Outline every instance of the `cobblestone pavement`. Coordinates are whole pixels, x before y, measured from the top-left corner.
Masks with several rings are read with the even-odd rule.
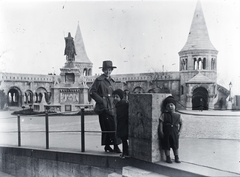
[[[196,138],[230,140],[236,140],[240,141],[240,116],[199,116],[193,115],[181,114],[183,121],[183,125],[181,134],[180,138]],[[49,118],[49,131],[80,131],[80,116],[54,116]],[[79,148],[80,140],[80,132],[66,133],[63,132],[59,133],[51,133],[50,136],[51,139],[50,146],[55,147]],[[91,132],[94,131],[100,131],[100,128],[97,116],[85,116],[85,126],[86,134],[88,136],[95,140],[94,148],[101,148],[100,143],[100,132]],[[44,121],[45,122],[44,116],[40,117],[32,116],[21,116],[21,131],[45,131]],[[28,133],[30,134],[24,133],[22,135],[22,145],[37,147],[45,147],[45,136],[44,132],[40,133]],[[10,115],[10,112],[2,111],[0,114],[0,131],[16,131],[17,129],[16,122],[17,124],[16,118],[17,116]],[[17,145],[17,137],[15,133],[6,134],[0,134],[0,143],[3,144]],[[70,139],[74,139],[74,143],[70,143]],[[86,138],[86,144],[90,143]]]
[[[209,115],[203,116],[193,115],[181,114],[183,121],[183,126],[181,136],[181,138],[197,138],[220,139],[227,139],[240,140],[240,116],[216,116],[218,115],[212,116],[207,116]],[[79,131],[81,126],[80,125],[80,116],[60,116],[58,117],[54,116],[49,118],[49,126],[50,130],[55,131],[64,131],[64,130],[68,131],[70,130],[75,131]],[[21,131],[30,131],[34,130],[43,131],[45,130],[44,123],[45,120],[43,116],[42,117],[32,116],[21,116]],[[1,122],[0,127],[1,131],[5,130],[8,131],[13,131],[17,129],[16,122],[16,115],[10,115],[10,112],[4,111],[0,111],[0,119]],[[88,131],[100,131],[100,128],[97,116],[85,116],[85,129]],[[7,119],[1,119],[1,118],[9,118]]]
[[[239,112],[224,112],[204,111],[204,113],[196,111],[198,112],[193,112],[196,115],[191,115],[192,112],[189,112],[191,114],[181,114],[183,121],[183,127],[182,132],[180,138],[180,148],[179,150],[182,161],[186,163],[196,164],[207,167],[220,170],[220,171],[231,172],[240,175],[240,117]]]
[[[181,138],[199,138],[218,139],[229,139],[240,140],[240,115],[239,117],[233,116],[199,116],[182,114],[183,123],[183,127],[181,135]]]

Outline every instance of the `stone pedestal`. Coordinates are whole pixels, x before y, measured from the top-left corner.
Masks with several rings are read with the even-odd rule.
[[[159,145],[158,128],[159,122],[159,118],[161,114],[161,109],[160,109],[162,101],[167,97],[172,94],[149,93],[145,94],[130,94],[129,97],[129,152],[131,157],[142,160],[150,162],[157,162],[161,160],[162,154],[160,154]]]

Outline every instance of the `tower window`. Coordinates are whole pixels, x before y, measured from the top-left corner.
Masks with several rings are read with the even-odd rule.
[[[192,69],[197,70],[197,59],[195,57],[193,63],[194,61],[194,66],[193,64],[194,68]]]
[[[85,76],[89,75],[88,74],[86,67],[83,71],[83,75]]]
[[[215,70],[216,66],[215,61],[216,63],[215,58],[212,58],[211,61],[211,70]]]
[[[181,66],[180,70],[187,70],[188,68],[188,62],[187,64],[188,60],[187,58],[182,58],[180,59],[181,65],[179,66]]]
[[[202,69],[206,69],[206,58],[203,58],[202,67]]]
[[[200,58],[198,58],[197,67],[197,69],[200,69],[198,70],[202,69],[202,59]]]
[[[91,70],[92,69],[88,69],[88,76],[91,76],[92,75]]]

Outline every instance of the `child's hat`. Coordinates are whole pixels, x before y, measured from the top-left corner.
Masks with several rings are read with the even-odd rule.
[[[173,96],[168,96],[163,102],[163,106],[164,108],[168,105],[166,104],[173,103],[176,107],[176,101]]]
[[[115,92],[114,90],[112,94],[114,94],[112,95],[117,94],[122,100],[124,96],[124,92],[120,89],[116,89]]]

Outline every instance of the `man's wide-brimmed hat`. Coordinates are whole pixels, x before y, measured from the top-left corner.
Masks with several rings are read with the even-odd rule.
[[[118,67],[114,66],[113,67],[112,61],[108,60],[104,61],[103,60],[103,64],[102,67],[98,67],[101,68],[113,68],[111,69],[116,68]]]

